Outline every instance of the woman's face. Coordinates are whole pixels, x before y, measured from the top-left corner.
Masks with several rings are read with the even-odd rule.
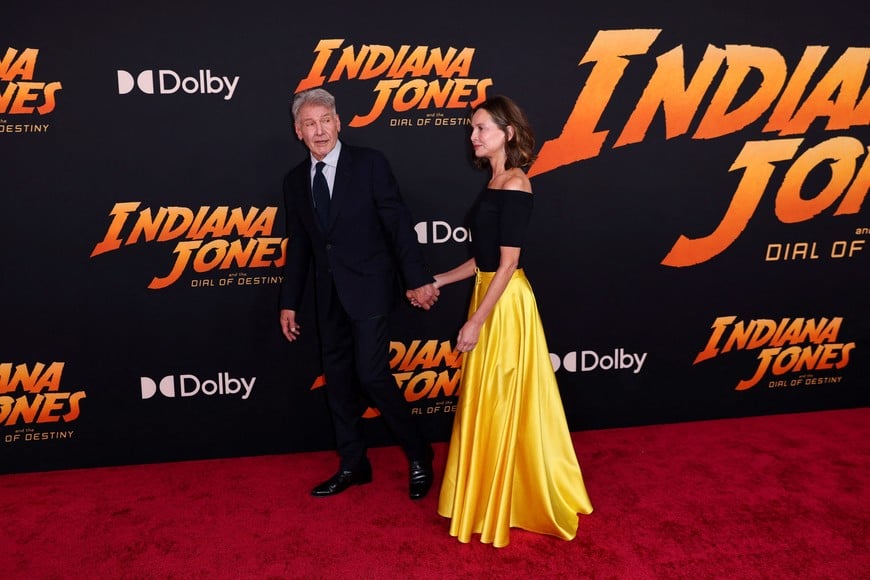
[[[471,121],[472,130],[471,137],[471,142],[474,149],[474,153],[476,157],[490,159],[499,154],[504,152],[504,148],[507,136],[505,132],[494,122],[489,112],[484,109],[479,109],[473,115]]]

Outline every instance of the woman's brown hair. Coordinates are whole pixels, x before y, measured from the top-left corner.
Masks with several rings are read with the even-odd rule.
[[[506,169],[510,169],[515,167],[524,168],[531,164],[536,158],[534,152],[535,138],[531,127],[525,114],[515,102],[508,97],[499,95],[491,97],[478,105],[471,111],[471,115],[482,109],[488,112],[496,125],[508,135],[507,127],[511,126],[514,130],[514,137],[505,141],[506,158]],[[484,158],[475,158],[475,164],[483,169],[489,165],[488,160]]]

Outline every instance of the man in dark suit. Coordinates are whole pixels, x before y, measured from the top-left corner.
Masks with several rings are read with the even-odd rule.
[[[385,156],[376,151],[339,142],[340,123],[332,94],[320,88],[297,93],[292,106],[295,132],[311,154],[285,177],[284,190],[289,238],[281,294],[280,324],[285,337],[292,342],[301,334],[296,317],[310,264],[314,266],[315,300],[327,399],[334,425],[340,465],[337,473],[311,491],[316,497],[337,494],[352,486],[371,482],[372,473],[361,428],[364,395],[377,407],[386,423],[404,449],[409,461],[409,493],[412,500],[424,497],[433,483],[432,448],[420,433],[389,368],[388,316],[399,290],[397,277],[400,273],[413,302],[427,309],[438,299],[432,276],[427,274],[410,215]]]

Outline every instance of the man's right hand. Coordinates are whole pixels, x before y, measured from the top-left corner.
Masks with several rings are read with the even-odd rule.
[[[295,319],[296,314],[295,310],[285,309],[280,310],[280,323],[282,331],[288,341],[294,341],[299,337],[301,330]]]

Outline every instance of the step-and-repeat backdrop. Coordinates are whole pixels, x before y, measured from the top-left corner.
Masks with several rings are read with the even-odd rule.
[[[322,388],[310,292],[301,314],[305,339],[290,345],[279,334],[277,301],[286,244],[281,186],[283,175],[307,154],[292,132],[288,106],[296,91],[323,86],[337,97],[344,141],[379,148],[388,156],[416,222],[417,233],[433,272],[449,268],[468,257],[466,212],[488,177],[470,164],[468,108],[494,94],[510,95],[525,109],[536,130],[540,155],[531,170],[536,209],[525,252],[571,430],[866,406],[870,365],[868,161],[868,8],[860,2],[822,2],[805,11],[791,2],[552,3],[356,2],[285,3],[263,0],[142,3],[15,3],[4,7],[0,52],[0,234],[2,241],[0,372],[0,471],[11,472],[330,449],[334,445]],[[397,385],[432,441],[446,441],[458,396],[461,361],[453,349],[471,289],[463,284],[448,288],[430,313],[399,306],[390,351]],[[374,408],[364,421],[375,444],[392,443]]]

